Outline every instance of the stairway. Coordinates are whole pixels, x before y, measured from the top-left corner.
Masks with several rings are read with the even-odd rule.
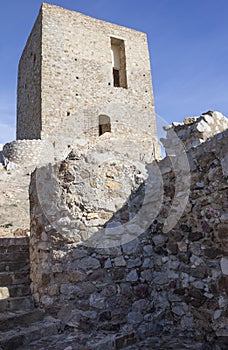
[[[25,349],[29,349],[28,344],[33,341],[49,335],[57,334],[60,327],[60,322],[45,314],[43,310],[35,308],[33,300],[30,291],[29,260],[29,237],[23,237],[21,238],[1,238],[0,241],[0,350],[15,350],[20,348]]]

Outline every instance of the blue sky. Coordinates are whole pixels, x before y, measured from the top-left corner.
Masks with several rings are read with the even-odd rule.
[[[154,89],[156,112],[168,124],[172,121],[182,121],[185,116],[198,115],[209,109],[218,110],[228,116],[228,13],[228,0],[97,0],[53,0],[51,3],[101,19],[143,31],[148,34]],[[42,2],[38,0],[2,1],[0,15],[0,124],[0,143],[4,143],[15,139],[17,64]]]

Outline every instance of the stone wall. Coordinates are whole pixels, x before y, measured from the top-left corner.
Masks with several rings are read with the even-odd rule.
[[[80,148],[92,150],[94,145],[98,142],[96,137],[91,137],[90,140],[81,139],[71,140],[66,137],[65,141],[61,138],[58,143],[53,142],[49,139],[45,140],[19,140],[8,143],[3,146],[3,151],[0,152],[0,159],[11,171],[15,168],[23,170],[28,168],[33,171],[36,167],[40,167],[46,164],[61,161],[65,159],[71,151],[71,150],[76,148],[80,149]],[[119,153],[123,152],[127,158],[145,162],[149,162],[159,156],[150,140],[144,138],[140,132],[130,130],[129,128],[122,127],[117,138],[111,133],[106,133],[99,138],[100,152],[112,152],[112,146]],[[64,143],[67,139],[69,143]],[[146,150],[150,150],[147,153]]]
[[[42,14],[40,12],[32,31],[29,37],[19,63],[18,72],[17,102],[17,130],[16,135],[17,139],[40,139],[42,126],[41,115],[41,34],[41,20]]]
[[[184,119],[183,123],[179,123],[175,122],[170,126],[163,127],[167,132],[166,139],[161,139],[164,143],[165,148],[168,149],[176,144],[174,143],[179,143],[179,139],[181,140],[186,150],[187,150],[193,147],[196,147],[210,138],[228,128],[228,119],[219,112],[213,111],[209,111],[204,113],[200,116],[194,117],[188,117]]]
[[[158,147],[149,56],[146,34],[137,31],[95,19],[73,11],[66,10],[56,6],[43,4],[36,24],[22,56],[19,68],[18,108],[18,138],[37,138],[48,139],[52,142],[59,143],[71,144],[79,138],[89,139],[93,136],[99,136],[99,115],[107,115],[111,121],[111,133],[118,135],[121,131],[123,126],[128,127],[132,133],[141,132],[151,143],[151,150],[153,141],[156,152],[160,156],[160,148]],[[111,38],[124,40],[126,60],[127,88],[113,86],[113,79],[111,47]],[[34,43],[40,44],[42,48],[33,48]],[[37,56],[35,64],[31,52]],[[40,134],[35,132],[32,128],[39,129]],[[42,27],[42,41],[39,35]],[[29,92],[29,99],[25,86]],[[26,79],[28,74],[31,80]]]
[[[59,316],[70,327],[90,332],[98,330],[120,332],[129,334],[134,333],[137,338],[143,339],[149,335],[170,333],[188,336],[192,335],[196,339],[214,344],[216,336],[222,338],[227,336],[227,281],[228,275],[227,242],[227,130],[186,153],[190,171],[190,182],[186,181],[188,168],[183,168],[180,146],[176,150],[176,157],[171,157],[143,168],[142,164],[135,161],[127,162],[121,154],[119,159],[116,154],[107,160],[99,158],[103,155],[94,148],[92,154],[76,151],[72,152],[66,161],[52,167],[40,169],[33,174],[30,190],[31,218],[31,269],[32,291],[37,303]],[[179,168],[182,175],[182,187],[177,183],[178,173]],[[170,224],[169,218],[174,210],[177,219]],[[183,199],[189,191],[186,203],[183,207]]]
[[[170,215],[172,202],[179,199],[180,203],[183,193],[178,193],[175,181],[175,175],[171,168],[175,167],[175,160],[169,165],[168,157],[160,162],[160,168],[164,177],[164,187],[165,191],[164,206],[154,225],[154,232],[160,231],[155,248],[158,254],[167,255],[167,264],[162,265],[163,274],[168,270],[169,288],[171,308],[175,315],[175,319],[182,326],[194,329],[198,328],[200,333],[208,335],[215,330],[216,336],[227,336],[227,260],[227,231],[228,227],[227,206],[227,178],[228,174],[227,163],[227,153],[228,149],[227,142],[228,131],[227,130],[195,148],[191,149],[187,152],[191,174],[190,191],[188,203],[177,225],[164,235],[163,228]],[[177,214],[179,208],[174,208]]]

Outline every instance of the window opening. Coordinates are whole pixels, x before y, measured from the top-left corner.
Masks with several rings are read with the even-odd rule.
[[[126,64],[125,47],[124,41],[120,39],[115,38],[111,38],[111,47],[112,59],[113,79],[113,85],[114,87],[118,87],[127,88]]]
[[[100,115],[99,118],[99,136],[100,136],[107,132],[111,132],[111,124],[110,117],[109,117],[106,115]]]

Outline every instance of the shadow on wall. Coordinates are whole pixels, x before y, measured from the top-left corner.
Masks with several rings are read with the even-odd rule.
[[[58,314],[68,325],[88,332],[100,330],[117,332],[122,331],[133,332],[137,338],[143,339],[147,336],[169,332],[186,336],[197,336],[199,340],[213,343],[215,336],[225,338],[227,333],[227,259],[224,254],[227,243],[227,215],[224,210],[226,199],[226,179],[222,165],[226,152],[227,131],[194,149],[189,150],[187,154],[191,172],[190,195],[181,217],[169,231],[163,229],[174,199],[178,197],[181,206],[183,193],[176,191],[177,186],[174,166],[168,158],[161,161],[159,167],[161,173],[159,187],[156,177],[157,166],[149,165],[149,176],[125,202],[124,206],[107,220],[104,228],[100,230],[91,225],[91,220],[97,220],[97,213],[86,213],[87,220],[80,221],[80,214],[84,210],[83,203],[76,203],[75,217],[69,217],[69,206],[65,210],[60,209],[59,224],[64,223],[60,231],[54,229],[51,221],[56,220],[55,213],[48,220],[40,204],[36,186],[36,172],[32,177],[30,193],[31,213],[31,267],[32,291],[37,303]],[[61,187],[73,192],[72,184],[76,182],[74,175],[67,172],[67,162],[60,164],[66,174],[56,189],[61,193]],[[139,221],[133,222],[144,205],[146,216],[141,216]],[[153,191],[149,186],[148,196],[145,195],[148,183],[153,185]],[[123,226],[132,219],[133,223]],[[86,244],[81,244],[83,236]],[[99,244],[103,239],[103,247]],[[160,188],[162,184],[162,198]],[[92,232],[91,238],[87,235]]]

